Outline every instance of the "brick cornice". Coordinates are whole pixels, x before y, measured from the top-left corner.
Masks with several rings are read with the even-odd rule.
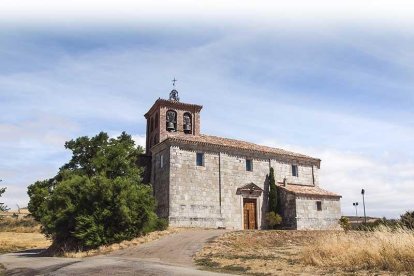
[[[190,104],[176,101],[167,100],[159,98],[150,109],[144,116],[147,118],[156,110],[160,107],[165,107],[179,109],[189,109],[194,111],[195,112],[200,112],[203,107],[204,106],[194,104]]]

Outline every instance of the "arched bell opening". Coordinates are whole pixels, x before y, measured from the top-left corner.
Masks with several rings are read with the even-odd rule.
[[[170,132],[175,132],[177,129],[177,112],[176,112],[173,110],[168,110],[166,114],[166,130]]]
[[[192,117],[190,113],[186,112],[183,116],[183,127],[184,133],[188,134],[192,133]]]

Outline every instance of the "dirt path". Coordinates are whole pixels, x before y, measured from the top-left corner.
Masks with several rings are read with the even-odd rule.
[[[192,260],[193,256],[202,246],[206,241],[226,232],[222,230],[188,230],[165,237],[159,240],[142,245],[120,250],[104,256],[97,256],[80,259],[39,257],[37,251],[18,253],[5,254],[0,256],[0,261],[6,268],[6,275],[145,275],[192,275],[190,276],[219,275],[211,272],[197,270]]]
[[[225,230],[190,230],[171,235],[159,240],[139,246],[138,248],[129,248],[111,253],[108,256],[135,258],[143,259],[166,263],[171,264],[175,264],[190,267],[195,267],[193,260],[194,254],[201,249],[204,243],[213,238],[225,233]]]

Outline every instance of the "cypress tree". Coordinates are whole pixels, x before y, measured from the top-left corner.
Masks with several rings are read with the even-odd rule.
[[[277,194],[277,190],[275,182],[274,170],[272,166],[270,169],[269,180],[269,212],[273,212],[276,214],[278,213]]]

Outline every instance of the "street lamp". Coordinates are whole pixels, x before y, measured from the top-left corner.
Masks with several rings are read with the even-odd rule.
[[[357,210],[358,202],[354,202],[356,203],[353,203],[353,205],[355,208],[357,222],[359,222],[358,214]]]
[[[362,188],[361,192],[363,200],[364,217],[364,222],[366,225],[367,221],[366,217],[365,202],[364,198],[365,192],[365,190],[363,189]]]

